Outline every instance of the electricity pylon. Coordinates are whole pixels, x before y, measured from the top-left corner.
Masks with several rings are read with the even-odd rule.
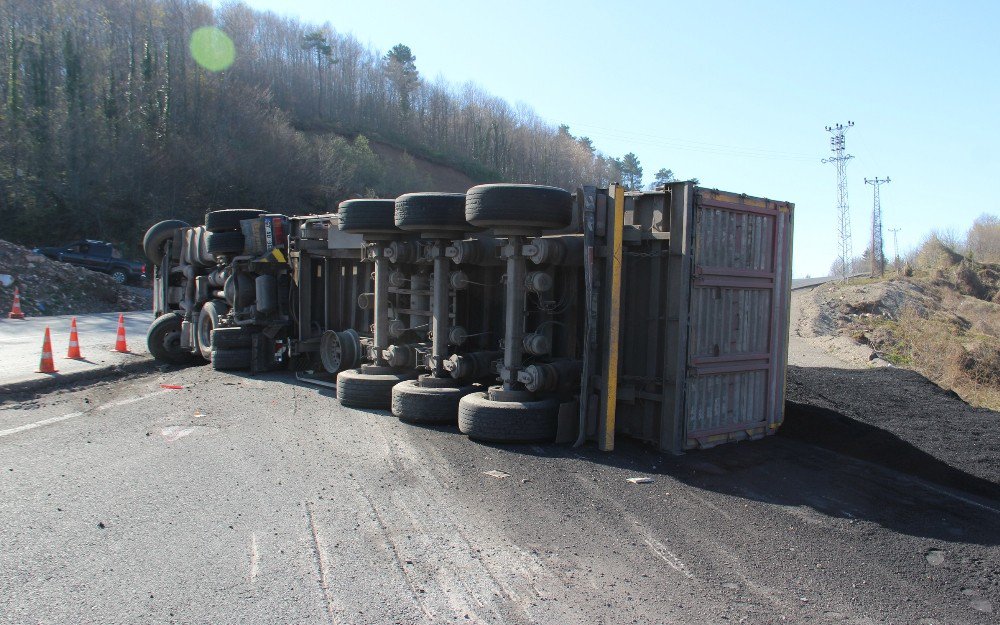
[[[846,162],[854,157],[845,153],[845,140],[844,135],[847,130],[854,126],[854,122],[849,121],[846,126],[839,123],[833,126],[827,126],[825,129],[832,134],[831,141],[831,150],[836,155],[822,160],[823,163],[834,163],[836,167],[838,187],[838,206],[839,266],[842,280],[846,281],[850,274],[850,264],[852,259],[851,228],[846,171]]]
[[[879,188],[883,184],[891,182],[890,178],[881,179],[877,177],[874,179],[865,178],[865,183],[872,185],[874,189],[873,196],[873,205],[871,239],[871,273],[872,277],[880,277],[884,276],[885,265],[880,196]]]

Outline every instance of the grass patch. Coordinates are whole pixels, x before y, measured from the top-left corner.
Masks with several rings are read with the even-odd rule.
[[[945,316],[922,315],[907,307],[898,321],[879,316],[865,317],[854,322],[849,334],[857,341],[867,343],[884,359],[894,365],[913,369],[943,387],[954,391],[971,404],[1000,411],[1000,338],[979,332],[968,330],[953,318]]]

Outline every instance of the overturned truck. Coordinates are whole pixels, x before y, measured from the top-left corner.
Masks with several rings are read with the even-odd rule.
[[[148,333],[149,350],[158,359],[177,365],[209,360],[214,368],[259,372],[282,368],[297,370],[300,379],[336,387],[338,401],[353,408],[386,409],[408,423],[454,423],[472,439],[497,442],[596,440],[601,449],[613,449],[616,434],[630,435],[673,453],[772,434],[783,420],[793,204],[706,189],[684,181],[650,192],[626,193],[621,186],[580,188],[574,194],[552,187],[505,184],[480,185],[463,194],[409,193],[394,199],[362,199],[343,201],[335,214],[290,217],[247,210],[212,211],[199,227],[172,220],[156,224],[146,233],[144,248],[154,266],[155,320]]]

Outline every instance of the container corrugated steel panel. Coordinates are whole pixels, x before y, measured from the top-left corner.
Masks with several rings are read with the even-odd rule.
[[[783,416],[784,367],[787,350],[787,292],[789,284],[791,205],[699,189],[694,205],[695,229],[689,317],[689,339],[685,391],[685,448],[708,447],[727,441],[761,437],[773,431]]]

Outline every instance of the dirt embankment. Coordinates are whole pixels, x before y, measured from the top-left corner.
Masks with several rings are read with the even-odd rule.
[[[19,290],[22,311],[29,316],[100,313],[151,309],[151,291],[147,288],[125,286],[115,283],[110,276],[34,254],[28,248],[0,240],[0,313],[5,317],[11,309],[15,286]]]
[[[801,323],[812,341],[824,343],[828,351],[857,366],[893,365],[915,370],[947,390],[951,390],[974,405],[1000,410],[1000,304],[991,301],[996,298],[994,285],[971,272],[964,276],[960,266],[952,275],[944,274],[878,280],[863,280],[852,284],[829,283],[801,295],[806,320]]]
[[[811,443],[926,479],[935,483],[1000,500],[1000,412],[972,405],[919,370],[892,364],[871,337],[885,325],[902,325],[897,319],[907,310],[914,310],[913,315],[961,315],[964,307],[944,307],[927,286],[914,279],[848,284],[833,283],[793,292],[790,336],[786,420],[779,434]],[[985,328],[989,321],[978,318],[976,327]],[[979,304],[967,301],[963,303],[978,310]]]
[[[969,360],[996,342],[1000,325],[1000,305],[961,292],[954,282],[928,277],[856,281],[850,284],[832,283],[793,292],[787,397],[790,402],[781,434],[813,443],[971,493],[1000,499],[1000,415],[990,401],[997,387],[973,379],[973,370],[1000,371],[975,364],[969,370]]]

